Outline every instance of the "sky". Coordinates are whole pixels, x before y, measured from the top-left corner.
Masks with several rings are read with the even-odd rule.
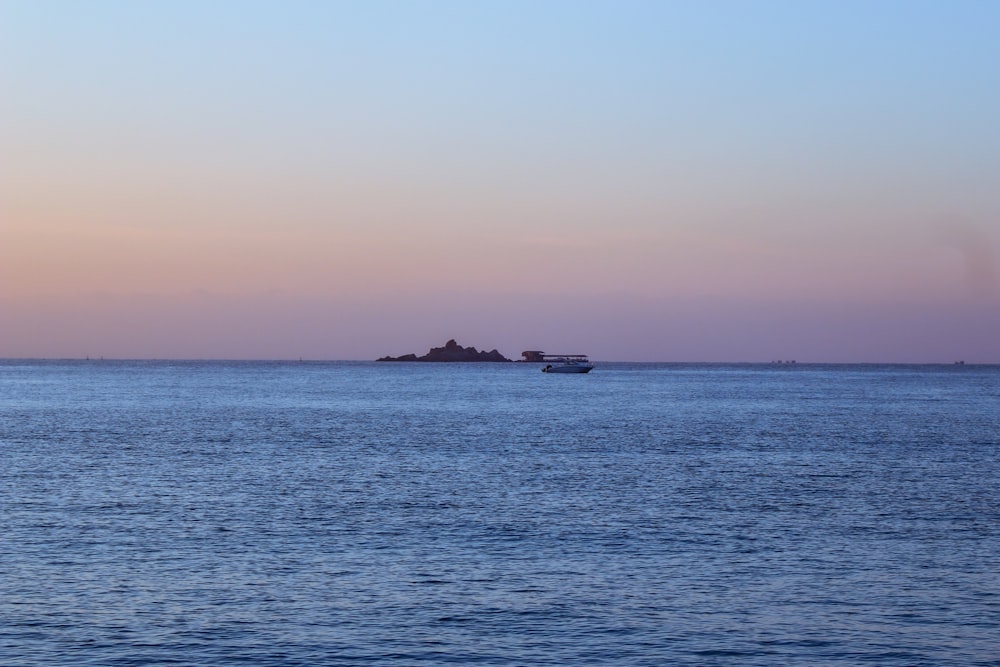
[[[1000,362],[1000,2],[964,0],[610,1],[114,1],[0,0],[0,358],[366,359],[426,351],[449,340],[518,357],[523,349],[586,354],[603,361]]]

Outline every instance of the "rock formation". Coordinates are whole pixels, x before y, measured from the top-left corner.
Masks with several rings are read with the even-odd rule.
[[[512,360],[506,358],[495,349],[489,352],[479,351],[474,347],[461,347],[453,338],[442,347],[431,348],[427,354],[419,357],[414,354],[408,354],[398,357],[384,356],[376,361],[410,361],[433,362],[508,362]]]

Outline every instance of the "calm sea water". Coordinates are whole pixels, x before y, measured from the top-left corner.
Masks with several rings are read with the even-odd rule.
[[[759,366],[602,364],[590,376],[545,375],[529,364],[6,362],[0,364],[0,659],[3,665],[860,665],[999,665],[1000,653],[1000,366]]]

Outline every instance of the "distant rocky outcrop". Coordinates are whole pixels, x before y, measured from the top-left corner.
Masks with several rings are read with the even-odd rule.
[[[398,357],[384,356],[376,361],[410,361],[433,362],[508,362],[512,360],[506,358],[495,349],[489,352],[479,351],[474,347],[461,347],[453,338],[442,347],[431,348],[427,354],[419,357],[414,354],[408,354]]]

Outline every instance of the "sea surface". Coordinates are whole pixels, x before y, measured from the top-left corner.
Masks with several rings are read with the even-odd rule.
[[[1000,665],[1000,366],[599,364],[590,375],[547,375],[535,364],[38,361],[0,360],[0,665],[64,665]]]

